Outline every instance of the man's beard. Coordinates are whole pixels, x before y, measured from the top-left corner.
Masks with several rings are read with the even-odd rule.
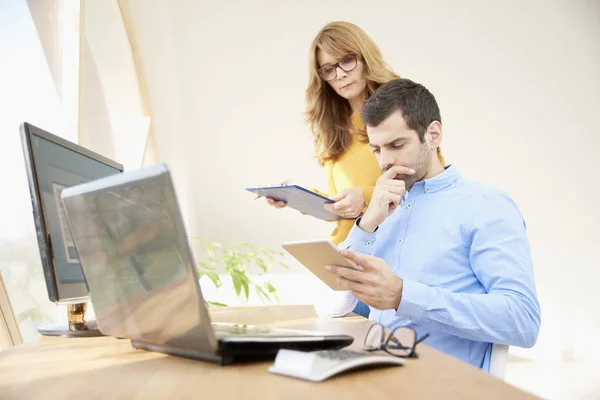
[[[421,143],[421,144],[419,153],[417,159],[407,167],[411,168],[416,172],[412,175],[399,175],[393,179],[403,180],[405,183],[406,190],[409,191],[415,183],[424,179],[427,174],[429,170],[431,159],[431,154],[432,152],[426,142]]]

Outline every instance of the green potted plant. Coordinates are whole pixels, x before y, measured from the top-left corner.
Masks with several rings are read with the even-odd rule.
[[[244,295],[247,301],[252,291],[264,302],[275,303],[279,301],[275,288],[269,280],[261,284],[256,282],[250,275],[251,270],[256,270],[260,276],[276,266],[286,269],[290,268],[282,260],[284,254],[267,247],[255,246],[245,242],[236,243],[228,247],[214,242],[208,242],[196,237],[191,238],[202,244],[207,253],[207,260],[198,262],[197,269],[199,278],[207,276],[218,290],[223,284],[219,272],[223,272],[231,278],[234,289],[238,297]],[[223,307],[228,305],[221,303],[207,300],[208,306],[218,306]]]

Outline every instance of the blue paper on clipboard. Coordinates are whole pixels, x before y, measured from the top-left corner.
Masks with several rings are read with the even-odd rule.
[[[289,207],[293,208],[303,213],[322,220],[330,221],[347,219],[324,209],[325,203],[334,203],[334,201],[315,192],[298,185],[278,185],[274,186],[265,186],[245,189],[261,197],[271,198],[280,201],[285,201]]]

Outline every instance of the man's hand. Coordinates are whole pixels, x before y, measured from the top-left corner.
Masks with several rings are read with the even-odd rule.
[[[356,218],[361,214],[364,208],[365,204],[363,190],[360,188],[348,188],[330,198],[336,202],[332,204],[325,204],[325,209],[345,218]]]
[[[398,175],[411,175],[415,173],[413,169],[403,166],[393,166],[378,178],[371,201],[368,208],[360,221],[359,226],[363,231],[371,233],[396,209],[402,200],[406,190],[405,183],[403,180],[395,179]]]
[[[355,298],[376,309],[381,310],[397,309],[400,304],[402,293],[402,280],[398,278],[384,260],[380,258],[357,253],[351,250],[341,250],[341,255],[361,267],[362,271],[355,270],[347,267],[337,266],[327,266],[328,271],[338,276],[337,280],[343,287],[351,291]]]

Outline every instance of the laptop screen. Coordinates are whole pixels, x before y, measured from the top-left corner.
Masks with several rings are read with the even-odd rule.
[[[87,281],[99,328],[103,333],[161,344],[180,339],[194,329],[200,329],[202,322],[211,324],[207,317],[201,322],[202,316],[206,314],[185,232],[170,177],[166,170],[161,174],[143,175],[156,169],[150,168],[100,180],[71,189],[65,189],[63,199],[76,246]]]

